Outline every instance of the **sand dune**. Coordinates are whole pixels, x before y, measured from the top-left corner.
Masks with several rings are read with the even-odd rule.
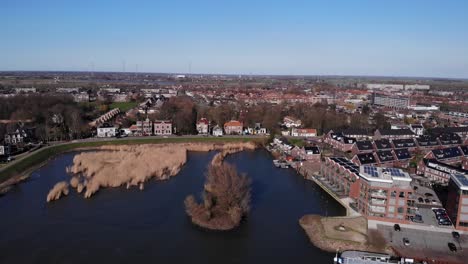
[[[249,142],[241,142],[239,143],[190,143],[168,144],[129,145],[117,146],[105,146],[95,149],[98,151],[85,152],[75,155],[72,166],[66,169],[72,176],[70,182],[70,186],[77,189],[80,194],[84,190],[84,197],[89,198],[102,187],[117,187],[125,184],[129,188],[132,186],[138,186],[141,190],[145,189],[143,183],[153,178],[157,180],[163,180],[168,179],[178,173],[187,160],[187,151],[200,151],[205,152],[215,150],[222,151],[216,155],[212,162],[215,163],[220,163],[224,158],[228,154],[244,150],[251,150],[256,148],[255,143]]]

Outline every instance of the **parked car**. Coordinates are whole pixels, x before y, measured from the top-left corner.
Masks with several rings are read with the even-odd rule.
[[[397,231],[401,231],[401,229],[399,225],[400,224],[395,224],[394,226],[394,230]]]
[[[411,216],[410,219],[412,222],[419,223],[423,223],[422,217],[420,216],[414,216],[416,217]]]
[[[403,238],[403,242],[405,246],[409,246],[410,244],[410,242],[408,238]]]
[[[450,251],[455,252],[457,251],[457,248],[454,243],[450,242],[449,241],[448,246],[450,250]]]
[[[0,162],[2,162],[6,163],[10,162],[14,160],[14,158],[10,156],[0,156]]]

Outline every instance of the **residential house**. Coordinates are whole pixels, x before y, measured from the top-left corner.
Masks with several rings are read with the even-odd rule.
[[[461,162],[461,161],[464,157],[462,150],[458,147],[447,147],[449,148],[435,149],[434,149],[427,153],[424,158],[429,159],[436,159],[443,162],[447,164],[453,164]]]
[[[391,150],[380,150],[376,152],[375,155],[377,157],[379,165],[389,166],[393,166],[393,164],[396,160]]]
[[[137,121],[136,125],[137,127],[136,135],[141,136],[149,136],[153,134],[153,122],[148,119],[150,118],[146,118],[146,120],[142,121]]]
[[[416,143],[415,143],[414,139],[394,139],[390,141],[395,149],[399,149],[403,148],[407,149],[411,151],[414,151],[417,147]]]
[[[392,149],[392,145],[390,141],[390,140],[384,138],[384,139],[375,140],[374,143],[375,148],[378,150],[388,150]]]
[[[378,162],[375,157],[374,154],[375,153],[359,153],[355,155],[351,160],[353,163],[359,166],[364,165],[371,165],[378,164]]]
[[[198,134],[205,135],[209,134],[209,123],[208,119],[204,118],[202,118],[197,122],[196,127]]]
[[[301,120],[291,116],[287,116],[283,118],[283,125],[287,127],[287,128],[291,128],[293,127],[297,128],[301,126],[302,124]]]
[[[291,136],[296,137],[313,137],[317,136],[317,132],[316,129],[309,129],[303,128],[305,129],[296,128],[292,128],[291,132]]]
[[[352,152],[353,154],[364,153],[370,153],[374,151],[374,146],[371,141],[367,140],[364,140],[360,141],[356,141],[353,146],[352,148]]]
[[[396,159],[394,163],[394,166],[397,167],[407,168],[412,157],[409,150],[406,148],[402,148],[400,149],[394,149],[393,152]]]
[[[297,147],[296,145],[291,151],[291,155],[292,155],[302,160],[315,161],[317,162],[320,161],[321,153],[320,148],[316,146]]]
[[[245,129],[244,133],[250,135],[267,135],[268,133],[266,128],[262,127],[261,123],[255,123],[255,126],[253,127],[249,127]]]
[[[117,128],[107,123],[103,123],[102,125],[97,128],[97,137],[101,138],[110,137],[115,137],[117,134]]]
[[[419,148],[424,150],[437,148],[438,146],[439,148],[440,144],[438,140],[435,136],[429,135],[422,135],[424,136],[419,136],[416,140]]]
[[[324,142],[330,145],[335,149],[339,150],[343,152],[347,152],[351,151],[356,141],[356,139],[347,137],[345,136],[341,133],[335,133],[331,130],[325,135],[324,140]]]
[[[218,136],[217,137],[223,136],[223,130],[220,126],[216,125],[217,126],[213,127],[212,131],[212,135],[214,136]]]
[[[370,138],[369,136],[369,132],[365,129],[356,129],[351,128],[347,129],[340,131],[345,137],[355,138],[357,140],[366,140]]]
[[[452,133],[443,133],[439,135],[437,139],[438,139],[439,143],[444,146],[454,146],[462,144],[462,140],[458,134]]]
[[[468,174],[468,171],[450,165],[439,161],[436,159],[429,159],[425,158],[419,162],[417,169],[417,174],[422,175],[426,178],[434,182],[441,184],[448,184],[451,176],[451,174],[458,174],[456,173]]]
[[[412,124],[411,126],[410,124],[410,129],[414,134],[418,136],[422,136],[424,133],[424,129],[423,125],[419,124]]]
[[[155,120],[153,123],[154,129],[154,131],[153,129],[155,135],[159,135],[164,136],[171,135],[173,130],[172,129],[172,122],[169,120]]]
[[[232,120],[224,124],[224,130],[227,136],[228,135],[241,135],[243,131],[243,123],[240,122],[236,120]]]
[[[397,139],[414,138],[415,134],[409,129],[377,129],[374,134],[374,140],[383,139],[383,138],[388,139]]]
[[[463,139],[467,138],[468,134],[468,127],[436,127],[431,130],[431,134],[439,135],[443,133],[454,133],[458,135]]]
[[[10,146],[8,145],[2,145],[4,144],[0,145],[0,156],[6,156],[10,155]]]

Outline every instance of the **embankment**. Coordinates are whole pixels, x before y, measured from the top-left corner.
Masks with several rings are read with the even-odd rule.
[[[390,247],[386,244],[385,239],[375,230],[367,230],[367,220],[363,217],[322,217],[318,215],[304,215],[299,221],[300,226],[304,229],[310,240],[315,246],[325,251],[331,252],[351,250],[374,252],[389,254],[393,254],[394,253]]]

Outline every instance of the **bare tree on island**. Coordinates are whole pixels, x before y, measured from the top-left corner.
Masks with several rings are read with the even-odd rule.
[[[216,230],[229,230],[234,228],[239,225],[243,217],[249,212],[251,196],[251,179],[244,174],[239,175],[235,167],[226,163],[222,163],[218,165],[210,165],[206,177],[206,181],[204,186],[203,203],[198,203],[193,195],[189,195],[185,200],[186,213],[191,217],[192,222],[197,225],[206,228]]]

